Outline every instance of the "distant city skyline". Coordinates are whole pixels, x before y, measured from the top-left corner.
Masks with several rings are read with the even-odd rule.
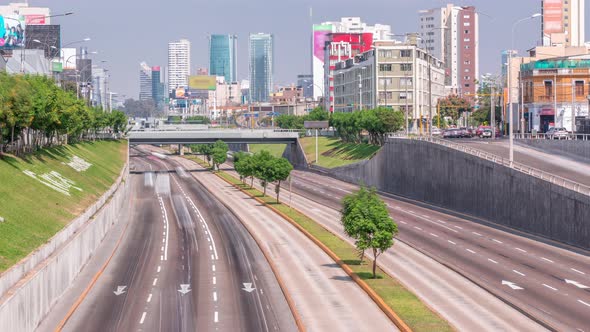
[[[199,67],[208,67],[207,36],[212,33],[238,35],[238,79],[248,79],[248,37],[251,32],[264,31],[274,34],[276,40],[275,51],[275,85],[296,83],[298,74],[311,74],[311,24],[337,20],[347,16],[357,16],[369,24],[387,24],[392,26],[393,33],[400,34],[418,31],[418,10],[440,7],[450,3],[460,6],[472,5],[486,15],[480,15],[480,73],[499,73],[501,69],[500,59],[502,50],[510,49],[511,24],[519,19],[541,11],[541,0],[499,1],[454,1],[428,0],[366,1],[361,4],[351,0],[339,0],[284,2],[276,2],[268,0],[251,0],[247,4],[239,0],[204,3],[186,3],[180,11],[177,7],[135,0],[122,1],[105,0],[98,2],[75,2],[63,0],[44,1],[30,0],[31,6],[49,6],[53,13],[73,11],[74,15],[53,19],[52,23],[62,25],[62,38],[63,44],[90,36],[89,49],[100,53],[92,57],[97,61],[108,60],[111,90],[127,97],[137,98],[139,93],[138,64],[143,61],[165,67],[167,60],[167,46],[169,42],[184,38],[192,42],[192,74]],[[541,43],[541,21],[537,19],[518,26],[514,41],[520,53]],[[164,24],[157,24],[165,17],[175,17]],[[313,18],[310,17],[310,9],[313,5]],[[586,6],[585,15],[590,10],[590,6]],[[200,13],[196,20],[195,11]],[[125,29],[120,25],[125,21]]]

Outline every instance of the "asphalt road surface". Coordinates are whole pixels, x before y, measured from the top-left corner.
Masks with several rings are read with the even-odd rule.
[[[469,278],[496,296],[531,315],[536,319],[559,331],[590,331],[590,260],[588,256],[556,247],[505,231],[483,225],[453,214],[441,212],[428,206],[390,196],[381,195],[389,208],[390,214],[396,221],[400,230],[398,239]],[[294,193],[320,204],[326,209],[337,211],[341,208],[341,199],[359,187],[311,172],[293,171],[292,189]],[[338,219],[333,218],[324,225],[336,231],[342,228]],[[286,193],[288,186],[282,186]],[[289,195],[283,192],[284,199]]]
[[[295,321],[273,273],[256,243],[234,215],[188,174],[182,170],[175,170],[164,156],[132,150],[131,169],[144,173],[130,175],[133,196],[129,225],[123,236],[121,244],[103,274],[68,321],[64,331],[280,331],[296,331]]]

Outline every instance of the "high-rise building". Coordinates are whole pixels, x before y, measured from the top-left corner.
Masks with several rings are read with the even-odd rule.
[[[226,82],[237,82],[237,35],[222,35],[214,34],[209,36],[209,74],[215,76],[223,76]]]
[[[585,40],[585,0],[542,0],[542,32],[543,46],[570,46],[575,47],[584,46]]]
[[[297,87],[301,88],[303,91],[303,97],[307,99],[308,98],[313,98],[313,75],[298,75],[297,78]]]
[[[172,92],[175,88],[181,87],[185,88],[188,87],[188,78],[190,74],[191,63],[190,40],[182,39],[178,41],[170,42],[168,48],[168,93]]]
[[[391,40],[391,26],[387,25],[377,24],[372,27],[361,21],[360,17],[343,17],[340,21],[334,22],[325,22],[321,24],[313,24],[313,31],[312,70],[314,87],[313,96],[316,100],[328,94],[327,90],[331,84],[326,83],[325,62],[327,48],[326,43],[331,41],[329,39],[330,34],[337,33],[342,35],[351,34],[372,34],[372,41]],[[371,48],[373,45],[366,45],[367,48]]]
[[[152,69],[148,66],[146,62],[141,62],[140,65],[140,73],[139,71],[140,84],[139,101],[152,100]]]
[[[511,57],[513,58],[517,56],[518,52],[515,50],[503,50],[501,54],[501,73],[502,77],[503,87],[507,87],[508,75],[508,70],[509,62]]]
[[[479,77],[479,41],[478,14],[473,6],[460,7],[449,4],[445,7],[420,11],[420,24],[421,47],[425,49],[434,57],[442,60],[445,65],[446,82],[447,90],[465,96],[474,96],[477,90],[476,81]]]
[[[256,34],[251,34],[249,40],[249,62],[250,100],[253,102],[266,102],[268,101],[273,88],[274,60],[274,39],[272,34],[262,33],[258,33]]]
[[[164,105],[165,98],[164,95],[164,85],[161,80],[161,66],[153,66],[151,69],[151,96],[155,106],[159,109]]]

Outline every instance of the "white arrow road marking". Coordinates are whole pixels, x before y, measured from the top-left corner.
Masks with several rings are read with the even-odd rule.
[[[118,286],[116,291],[112,292],[117,296],[118,296],[124,293],[125,293],[125,288],[128,286]]]
[[[181,289],[177,290],[184,295],[191,291],[190,286],[189,284],[182,284],[180,285]]]
[[[506,285],[513,289],[514,290],[523,290],[523,288],[516,285],[515,283],[508,281],[503,280],[502,283],[502,285]]]
[[[244,287],[245,288],[241,288],[244,290],[250,293],[256,289],[252,287],[252,283],[243,283]]]
[[[590,287],[584,285],[576,281],[571,280],[567,279],[565,279],[565,281],[567,284],[571,284],[576,286],[577,287],[582,289],[586,289],[590,288]]]

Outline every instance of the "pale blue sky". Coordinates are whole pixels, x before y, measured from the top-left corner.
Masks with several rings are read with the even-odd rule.
[[[195,0],[179,1],[133,0],[102,0],[98,1],[80,0],[30,0],[31,5],[52,7],[53,13],[74,11],[75,15],[56,19],[52,22],[62,25],[63,43],[89,36],[93,39],[88,44],[89,49],[101,52],[93,59],[109,61],[106,67],[112,72],[111,90],[137,99],[139,87],[138,77],[139,63],[146,60],[148,64],[165,66],[167,61],[167,43],[172,40],[186,38],[192,41],[192,67],[207,67],[207,34],[212,33],[234,33],[238,35],[238,76],[247,80],[248,68],[248,34],[252,32],[267,32],[275,34],[275,83],[280,84],[296,83],[296,74],[311,73],[311,21],[309,15],[309,7],[313,7],[314,22],[337,20],[343,16],[359,16],[369,24],[381,23],[391,25],[395,34],[416,31],[418,27],[418,10],[442,6],[449,2],[438,0],[277,0]],[[480,73],[499,72],[501,50],[510,48],[511,24],[516,20],[540,11],[540,0],[478,0],[468,1],[456,0],[454,5],[473,5],[494,19],[480,15]],[[522,51],[536,45],[540,39],[540,18],[520,25],[515,39],[517,48]],[[585,35],[590,36],[588,23]],[[590,3],[585,8],[590,10]]]

